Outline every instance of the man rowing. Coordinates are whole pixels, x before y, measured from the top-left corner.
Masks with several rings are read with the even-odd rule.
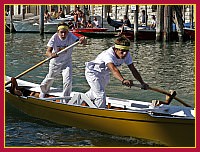
[[[148,89],[148,84],[145,83],[137,70],[134,65],[132,59],[130,52],[129,53],[130,41],[125,36],[121,36],[115,40],[115,45],[104,51],[97,56],[95,60],[86,63],[85,73],[86,79],[90,87],[90,90],[85,94],[92,100],[93,100],[95,105],[99,108],[105,108],[106,106],[106,97],[105,88],[107,85],[110,79],[110,72],[112,73],[115,78],[119,80],[122,84],[123,85],[130,87],[134,84],[132,80],[128,80],[124,78],[117,67],[121,66],[124,62],[126,64],[132,73],[133,76],[141,83],[142,87],[142,89]]]
[[[69,46],[76,42],[76,41],[80,41],[80,43],[85,43],[85,39],[86,38],[82,37],[80,39],[67,30],[69,29],[69,28],[68,24],[64,23],[64,22],[59,24],[58,25],[57,33],[56,33],[51,37],[47,45],[48,47],[46,53],[47,57],[54,57],[50,60],[49,67],[49,72],[46,76],[46,77],[42,82],[40,86],[41,89],[40,94],[40,98],[44,98],[46,94],[47,94],[55,79],[58,75],[62,73],[63,79],[63,96],[70,96],[70,95],[72,88],[72,54],[73,48],[71,48],[66,51],[62,53],[58,56],[57,53],[68,46]]]

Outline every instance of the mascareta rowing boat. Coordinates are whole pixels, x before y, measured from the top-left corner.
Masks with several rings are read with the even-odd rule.
[[[6,104],[10,103],[17,108],[28,115],[53,122],[59,124],[92,130],[95,130],[111,134],[123,136],[129,136],[151,140],[172,147],[195,147],[195,109],[191,107],[176,106],[168,105],[161,105],[156,107],[152,107],[151,103],[147,102],[114,98],[110,97],[107,97],[107,104],[111,108],[97,108],[83,93],[77,92],[72,92],[70,97],[61,97],[62,92],[55,88],[52,88],[47,98],[38,98],[39,84],[37,84],[18,79],[17,81],[19,88],[23,94],[21,97],[10,93],[10,84],[5,87],[5,94]],[[11,78],[7,76],[5,81],[9,81]]]

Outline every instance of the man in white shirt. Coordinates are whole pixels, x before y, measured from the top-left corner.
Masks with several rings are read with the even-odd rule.
[[[40,94],[40,98],[44,98],[45,96],[48,92],[53,83],[55,78],[61,73],[62,73],[63,79],[63,96],[69,96],[71,92],[72,88],[72,54],[73,48],[71,48],[66,51],[62,53],[58,56],[57,53],[68,46],[72,45],[74,43],[79,40],[79,38],[74,35],[70,32],[68,30],[69,28],[68,24],[64,23],[59,23],[58,26],[57,33],[54,34],[50,39],[47,45],[47,49],[46,53],[47,57],[54,57],[50,60],[49,67],[49,72],[46,76],[46,77],[42,82],[40,86],[41,90]],[[81,38],[80,38],[80,43],[84,43],[84,37],[83,37]]]
[[[133,85],[133,81],[125,79],[121,74],[118,68],[117,67],[122,65],[124,63],[128,66],[134,77],[141,83],[142,87],[142,89],[148,89],[148,84],[145,83],[137,70],[133,64],[132,58],[129,51],[130,43],[129,39],[123,36],[121,36],[115,40],[115,45],[104,51],[97,56],[95,60],[88,62],[86,62],[86,66],[85,73],[86,79],[89,85],[90,85],[90,90],[85,94],[92,100],[93,100],[95,105],[99,108],[105,108],[106,106],[106,99],[105,88],[108,83],[110,79],[110,72],[112,73],[114,77],[120,81],[121,81],[122,85],[126,85],[126,86],[130,87]]]
[[[94,17],[93,24],[95,28],[99,28],[99,23],[96,17]]]

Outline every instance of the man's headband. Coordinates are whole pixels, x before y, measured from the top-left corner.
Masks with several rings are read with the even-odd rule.
[[[126,46],[115,44],[115,48],[123,50],[127,50],[128,51],[129,50],[129,46]]]
[[[67,30],[69,29],[69,27],[65,25],[60,25],[62,26],[58,26],[58,30],[62,29]]]

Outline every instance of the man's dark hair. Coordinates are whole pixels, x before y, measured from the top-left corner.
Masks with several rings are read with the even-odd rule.
[[[115,40],[115,44],[125,46],[130,46],[130,40],[128,38],[123,35],[119,37]]]

